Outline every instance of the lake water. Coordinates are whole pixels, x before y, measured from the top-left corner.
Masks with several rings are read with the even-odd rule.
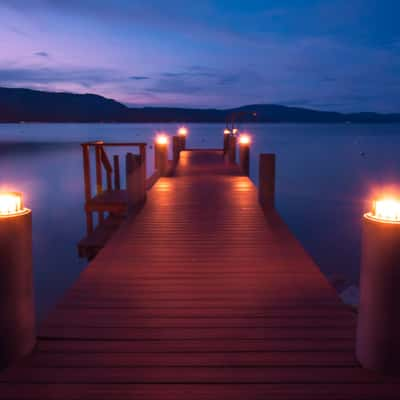
[[[253,134],[253,144],[251,150],[251,178],[257,182],[258,157],[261,152],[274,152],[277,156],[277,208],[289,226],[326,275],[339,274],[357,283],[359,270],[360,228],[361,215],[369,208],[369,201],[373,191],[400,183],[400,125],[345,125],[251,124],[239,127]],[[150,145],[156,131],[176,132],[178,124],[2,124],[0,128],[0,189],[9,189],[23,192],[26,205],[33,210],[34,270],[38,319],[43,318],[78,276],[86,262],[77,258],[76,244],[85,234],[85,219],[83,211],[83,186],[80,142],[96,140],[115,141],[147,141]],[[188,147],[221,147],[223,126],[219,124],[189,124]],[[149,157],[148,174],[151,173],[152,158]]]

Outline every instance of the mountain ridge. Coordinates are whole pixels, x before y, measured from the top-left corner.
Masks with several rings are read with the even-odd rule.
[[[275,123],[284,122],[307,123],[400,123],[400,113],[383,114],[371,112],[343,113],[332,111],[322,111],[298,107],[294,107],[272,104],[256,104],[226,109],[211,108],[205,109],[174,107],[129,107],[112,99],[94,94],[77,94],[65,92],[50,92],[21,88],[10,88],[0,87],[0,123],[25,122],[220,122],[224,122],[234,113],[239,113],[238,120],[242,122],[270,122]]]

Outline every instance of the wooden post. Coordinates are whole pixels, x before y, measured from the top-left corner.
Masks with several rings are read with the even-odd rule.
[[[400,223],[391,221],[380,220],[371,213],[364,215],[363,224],[360,281],[360,305],[358,311],[358,317],[356,341],[356,356],[363,367],[386,374],[395,376],[400,374],[400,321],[399,317],[400,301]]]
[[[102,150],[102,146],[103,145],[95,143],[95,153],[96,173],[96,192],[97,194],[101,194],[103,190],[102,185],[102,175],[101,160]]]
[[[264,211],[270,210],[274,208],[275,200],[275,154],[260,154],[259,167],[259,201]]]
[[[146,151],[147,153],[146,146],[145,144],[140,146],[141,167],[141,182],[143,183],[143,187],[142,190],[144,194],[145,199],[147,194],[146,189],[147,167],[147,156]]]
[[[179,150],[181,151],[186,150],[186,135],[178,135],[179,141]]]
[[[239,156],[240,166],[242,171],[244,175],[249,176],[250,159],[249,155],[250,151],[250,143],[239,143]]]
[[[223,147],[223,151],[224,155],[228,152],[229,146],[229,142],[230,134],[226,133],[224,133]]]
[[[145,197],[145,182],[143,182],[143,178],[142,157],[139,155],[135,155],[131,153],[127,153],[126,158],[126,178],[128,198],[128,211],[131,210],[139,205],[144,201]]]
[[[12,215],[0,215],[0,328],[0,369],[9,365],[31,352],[36,342],[32,268],[32,219],[31,210],[25,209]]]
[[[157,140],[154,144],[155,156],[155,168],[159,171],[160,175],[161,176],[165,176],[167,172],[168,168],[168,144],[166,143],[157,143]]]
[[[91,199],[91,187],[90,164],[90,151],[89,153],[90,148],[88,144],[82,144],[83,160],[84,182],[85,202],[88,203]],[[93,217],[92,213],[87,211],[86,214],[86,218],[87,234],[93,233]]]
[[[119,157],[118,155],[114,155],[113,158],[114,176],[114,190],[120,190],[121,187],[120,182],[120,166]]]
[[[228,158],[231,163],[235,163],[236,161],[236,147],[237,139],[236,135],[231,134],[229,140]]]
[[[97,195],[101,194],[103,190],[102,185],[102,167],[101,163],[102,149],[102,143],[104,142],[96,142],[95,147],[95,151],[96,173],[96,191]],[[99,222],[101,224],[104,220],[104,213],[102,212],[98,212]]]
[[[112,166],[108,158],[106,151],[104,150],[104,146],[101,146],[101,161],[106,171],[107,191],[112,191]]]
[[[173,136],[173,161],[175,166],[178,163],[179,159],[180,152],[182,148],[182,141],[180,136]]]

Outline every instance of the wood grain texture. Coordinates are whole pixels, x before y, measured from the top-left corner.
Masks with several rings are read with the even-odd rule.
[[[0,374],[0,398],[9,399],[186,399],[223,399],[236,400],[292,399],[371,400],[400,398],[400,381],[360,368],[354,355],[356,316],[350,308],[341,303],[334,290],[275,211],[271,210],[264,214],[259,205],[257,190],[247,177],[242,176],[237,165],[224,162],[222,150],[181,151],[175,176],[159,178],[149,193],[146,204],[140,213],[119,228],[94,260],[90,263],[39,329],[39,339],[34,354]]]

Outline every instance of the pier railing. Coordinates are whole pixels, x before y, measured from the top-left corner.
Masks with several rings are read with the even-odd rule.
[[[113,162],[112,164],[105,148],[114,147],[135,147],[139,148],[140,161],[145,172],[146,158],[146,143],[128,142],[124,143],[96,141],[97,142],[89,142],[81,144],[83,155],[84,188],[85,196],[85,204],[87,231],[88,234],[92,233],[94,229],[93,212],[98,212],[99,225],[104,222],[104,212],[108,211],[112,212],[122,201],[125,196],[121,188],[120,165],[119,155],[113,155]],[[93,149],[95,153],[95,175],[96,189],[95,194],[93,197],[91,176],[92,172],[91,153]],[[108,198],[105,194],[113,194],[113,198]],[[104,185],[104,173],[105,175],[105,188]]]

